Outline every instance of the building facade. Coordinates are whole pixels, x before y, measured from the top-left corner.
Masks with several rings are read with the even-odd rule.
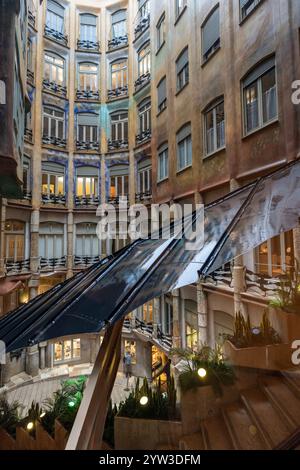
[[[111,243],[100,243],[96,233],[98,219],[96,212],[99,203],[108,202],[118,207],[122,197],[127,197],[129,204],[207,204],[275,169],[299,157],[300,109],[291,102],[292,82],[300,76],[300,58],[299,43],[300,11],[297,1],[264,0],[204,1],[192,0],[64,1],[49,0],[42,3],[31,0],[28,4],[28,25],[26,55],[27,94],[31,102],[31,110],[26,119],[24,135],[25,145],[22,160],[23,199],[3,199],[0,256],[0,275],[11,283],[11,291],[0,297],[0,312],[4,314],[89,266],[101,258],[121,248],[129,241],[120,236]],[[124,322],[123,349],[132,352],[134,374],[155,378],[167,370],[169,353],[172,346],[195,349],[205,342],[213,346],[224,333],[233,332],[234,315],[240,311],[249,315],[253,324],[258,324],[272,294],[270,287],[276,285],[276,277],[292,267],[300,249],[300,231],[296,230],[271,240],[217,272],[210,278],[152,301],[131,314]],[[23,371],[35,376],[43,368],[94,362],[101,340],[100,334],[73,338],[62,338],[10,355],[3,370],[2,382]]]

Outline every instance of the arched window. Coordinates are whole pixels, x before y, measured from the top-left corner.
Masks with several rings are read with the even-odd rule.
[[[24,260],[25,250],[25,226],[24,222],[19,221],[15,220],[7,220],[5,223],[5,257],[8,262],[15,262]]]
[[[59,33],[63,33],[64,31],[64,17],[65,11],[63,7],[59,4],[56,2],[52,0],[48,0],[47,3],[47,10],[46,25],[53,30]]]
[[[114,90],[120,88],[122,88],[128,85],[127,61],[127,60],[128,59],[121,59],[111,64],[111,89]]]
[[[45,51],[44,61],[45,59],[44,68],[44,79],[50,82],[53,82],[59,85],[64,85],[65,81],[65,60],[61,57],[53,52]]]
[[[60,196],[64,195],[65,191],[65,167],[62,165],[50,162],[42,162],[42,194],[46,196]]]
[[[127,10],[123,9],[117,11],[113,13],[111,17],[112,21],[112,38],[115,39],[125,36],[127,34],[126,27],[126,11]]]
[[[140,77],[143,75],[150,73],[151,69],[151,53],[150,42],[149,42],[141,48],[138,52],[138,76]]]
[[[80,15],[80,37],[81,41],[92,42],[96,42],[97,38],[97,17],[92,14],[86,13]]]
[[[94,92],[98,90],[98,65],[94,63],[88,62],[83,62],[78,64],[78,80],[79,88],[81,91],[85,91],[87,92],[92,91]]]

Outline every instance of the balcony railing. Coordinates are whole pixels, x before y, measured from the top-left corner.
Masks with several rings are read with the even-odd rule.
[[[122,200],[123,204],[125,201],[128,202],[129,195],[121,195],[123,196],[112,197],[108,197],[107,201],[109,204],[118,205],[119,205]]]
[[[149,191],[141,193],[137,193],[136,196],[136,202],[138,203],[148,201],[152,198],[152,192],[150,189]]]
[[[151,79],[151,74],[152,73],[148,72],[144,74],[138,77],[138,78],[135,82],[135,91],[136,91],[143,87],[149,83],[150,83]]]
[[[231,288],[233,287],[233,280],[232,267],[230,263],[224,266],[216,271],[209,275],[205,280],[206,283],[211,283],[215,285],[223,285],[228,287]]]
[[[28,272],[30,269],[30,260],[22,260],[14,261],[16,260],[7,259],[5,263],[6,269],[7,274],[19,274],[24,272]]]
[[[108,42],[108,50],[110,50],[128,45],[128,36],[127,34],[122,36],[111,38]]]
[[[134,28],[135,39],[141,35],[150,25],[150,14],[148,14],[148,15],[144,17],[140,17],[137,22],[135,29]]]
[[[54,136],[51,136],[43,135],[42,139],[42,143],[46,145],[52,145],[61,148],[65,148],[66,146],[66,139],[59,138]]]
[[[98,151],[99,149],[99,142],[95,141],[83,141],[77,140],[76,143],[76,149],[79,151],[93,151],[91,150]]]
[[[75,206],[78,207],[96,206],[100,204],[100,198],[97,196],[75,196]]]
[[[65,269],[66,265],[66,257],[56,258],[47,259],[42,257],[40,261],[40,269],[43,271],[56,271],[61,269]]]
[[[48,79],[43,79],[43,90],[50,91],[56,94],[58,94],[64,97],[68,96],[67,95],[67,90],[66,86],[60,85],[53,81],[49,81]]]
[[[75,256],[74,259],[74,266],[77,268],[87,268],[97,263],[101,260],[101,257],[99,256]]]
[[[66,203],[66,195],[64,194],[58,194],[60,195],[42,193],[42,202],[45,204],[56,204],[65,205]]]
[[[28,189],[23,189],[23,199],[26,200],[31,201],[32,195],[31,191],[26,190]]]
[[[76,92],[76,96],[77,100],[94,100],[99,101],[100,99],[100,91],[87,90],[83,90],[77,89]]]
[[[53,39],[61,43],[66,46],[68,45],[68,36],[63,33],[60,32],[55,30],[56,29],[51,28],[47,25],[45,25],[44,33],[47,38]]]
[[[32,84],[34,84],[34,72],[29,69],[27,69],[27,81]]]
[[[100,44],[99,41],[83,40],[78,39],[77,42],[77,49],[80,50],[87,51],[91,51],[98,52],[100,48]]]
[[[144,131],[143,131],[139,134],[136,137],[136,145],[139,145],[150,140],[151,138],[152,132],[151,134],[151,129],[149,129]]]
[[[154,331],[153,324],[152,322],[147,323],[136,318],[135,321],[135,329],[139,330],[144,334],[148,335],[152,337]]]
[[[25,132],[24,134],[25,140],[31,143],[33,142],[33,133],[32,129],[26,128],[25,127]]]
[[[108,100],[116,99],[117,98],[128,95],[128,85],[124,85],[126,86],[116,88],[111,90],[108,90]]]
[[[172,348],[172,335],[163,333],[160,327],[158,325],[157,328],[157,338],[165,348],[170,349]]]
[[[265,297],[274,297],[279,288],[284,285],[286,277],[285,275],[280,275],[277,277],[272,277],[265,274],[255,273],[248,269],[245,269],[245,283],[247,292],[256,294],[261,295]]]
[[[108,150],[111,151],[120,150],[124,150],[128,149],[128,140],[111,140],[111,138],[108,142]]]
[[[29,25],[35,28],[36,12],[36,8],[32,0],[29,0],[28,5],[28,21]]]

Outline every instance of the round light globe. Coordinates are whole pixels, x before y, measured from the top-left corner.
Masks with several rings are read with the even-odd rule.
[[[140,403],[143,407],[144,406],[148,404],[148,400],[149,401],[147,396],[143,396],[142,398],[141,396]]]
[[[200,368],[198,371],[198,374],[200,378],[205,378],[207,374],[207,372],[204,368]]]
[[[33,429],[34,425],[34,423],[33,422],[29,422],[27,425],[27,430],[29,430],[29,431]]]

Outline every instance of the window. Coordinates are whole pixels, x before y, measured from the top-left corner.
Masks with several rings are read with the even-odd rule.
[[[7,220],[5,223],[5,254],[6,260],[12,261],[14,262],[24,260],[25,250],[25,225],[23,222],[14,220]]]
[[[262,0],[240,0],[240,12],[241,20],[242,20],[248,16],[256,7],[261,1]]]
[[[144,164],[140,164],[138,170],[138,193],[141,194],[147,194],[151,193],[152,189],[152,173],[151,162],[148,162],[147,159]]]
[[[293,232],[289,231],[269,240],[256,249],[256,272],[271,276],[277,276],[289,271],[290,269],[294,267],[294,251]]]
[[[187,0],[175,0],[175,8],[176,18],[178,18],[186,6],[187,4]]]
[[[112,14],[112,38],[116,39],[117,38],[124,36],[127,34],[126,25],[126,10],[120,10]]]
[[[186,336],[186,347],[193,351],[197,351],[198,347],[198,335],[197,331],[198,327],[197,302],[190,300],[185,300],[184,303],[185,324]]]
[[[97,18],[95,15],[89,14],[81,14],[80,17],[80,37],[81,41],[94,42],[98,41],[97,40]]]
[[[77,179],[76,184],[76,195],[80,197],[98,197],[98,184],[99,186],[98,169],[95,167],[81,167],[77,169],[76,176]]]
[[[110,199],[114,199],[121,196],[127,196],[129,187],[129,170],[127,165],[116,165],[110,169]]]
[[[26,157],[28,156],[23,156],[22,166],[23,170],[23,193],[30,191],[30,158]]]
[[[140,134],[141,134],[150,130],[151,130],[151,102],[148,98],[140,104],[138,108],[139,118],[139,130]]]
[[[168,148],[167,144],[163,144],[158,150],[158,182],[162,181],[168,178],[168,170],[169,172],[168,165]]]
[[[64,63],[65,63],[64,59],[57,55],[49,52],[45,52],[44,78],[50,82],[55,82],[56,84],[63,85],[64,83]]]
[[[167,299],[165,302],[164,320],[163,325],[163,330],[165,334],[172,335],[173,329],[173,305],[171,300]]]
[[[164,77],[160,82],[158,85],[157,89],[158,97],[158,111],[159,113],[163,111],[167,106],[167,94],[166,81],[166,77]]]
[[[33,71],[33,56],[32,39],[30,38],[28,38],[27,43],[27,70],[32,71]]]
[[[81,348],[80,339],[71,339],[69,340],[59,341],[53,345],[53,353],[54,363],[66,362],[74,360],[79,360],[81,356]]]
[[[192,143],[191,128],[191,124],[186,124],[177,134],[177,166],[178,172],[192,165]]]
[[[128,59],[113,63],[111,66],[111,85],[112,89],[122,88],[123,87],[127,86],[128,82],[127,81],[127,60]]]
[[[114,141],[128,141],[128,112],[126,111],[127,112],[122,112],[114,113],[111,117],[111,140]]]
[[[181,53],[176,62],[177,84],[177,91],[179,91],[185,87],[188,84],[189,80],[189,62],[188,51],[188,47],[186,47],[182,53]]]
[[[207,61],[212,54],[220,47],[220,24],[219,5],[209,16],[202,27],[202,52],[203,60]]]
[[[60,223],[50,222],[40,223],[39,234],[39,257],[46,259],[58,259],[64,257],[64,225]]]
[[[131,340],[125,340],[124,343],[124,352],[126,352],[130,353],[132,360],[131,358],[131,363],[134,364],[136,364],[137,360],[136,351],[136,342]]]
[[[142,47],[142,48],[138,53],[138,73],[139,77],[146,74],[150,73],[151,67],[151,57],[150,44],[149,42],[146,46]]]
[[[48,0],[47,4],[47,8],[46,25],[53,30],[57,32],[62,33],[64,32],[64,8],[53,0]]]
[[[101,241],[99,240],[96,232],[97,224],[89,223],[81,223],[76,225],[76,245],[75,249],[76,253],[76,256],[95,257],[99,256],[100,252],[100,245]]]
[[[209,155],[215,152],[220,149],[225,147],[225,124],[224,101],[222,100],[218,102],[213,104],[205,113],[205,154]]]
[[[197,330],[192,327],[191,325],[187,324],[186,325],[186,344],[187,348],[193,351],[197,351],[198,347],[198,339]]]
[[[80,62],[78,71],[79,75],[79,80],[78,78],[79,86],[80,90],[89,92],[90,91],[97,91],[98,89],[98,68],[97,64],[91,63],[81,63]]]
[[[80,142],[98,142],[98,115],[93,113],[78,113],[77,118],[77,140]]]
[[[165,42],[166,36],[166,30],[165,17],[165,13],[163,13],[163,14],[159,20],[156,27],[157,31],[157,50],[158,50],[162,47]]]
[[[273,57],[258,66],[247,76],[243,82],[243,92],[244,112],[245,132],[246,134],[262,127],[277,118],[277,90],[276,77],[275,58]]]
[[[57,108],[53,108],[45,106],[43,110],[43,135],[44,137],[64,139],[65,135],[64,122],[65,116],[64,111]]]
[[[138,0],[138,4],[139,14],[140,18],[147,18],[150,14],[150,4],[149,0]]]
[[[153,321],[153,315],[154,301],[150,301],[142,306],[141,308],[142,312],[142,320],[146,323],[152,323]]]
[[[63,195],[64,193],[65,167],[55,163],[49,162],[42,162],[42,193],[45,195]]]

